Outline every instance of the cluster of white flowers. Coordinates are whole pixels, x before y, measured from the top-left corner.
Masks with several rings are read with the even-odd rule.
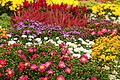
[[[65,42],[61,40],[59,40],[61,39],[57,37],[56,40],[58,41],[55,41],[51,39],[48,40],[47,43],[49,42],[55,45],[55,46],[59,46],[59,44],[64,43],[65,43],[65,44],[68,48],[73,57],[76,57],[77,55],[78,59],[81,55],[81,51],[83,53],[87,53],[85,54],[89,57],[87,58],[91,58],[92,49],[91,51],[91,49],[87,49],[83,48],[81,45],[83,44],[90,47],[91,48],[92,45],[94,45],[94,42],[92,41],[87,40],[85,41],[81,38],[77,39],[82,43],[75,42],[77,41],[76,38],[74,42]]]

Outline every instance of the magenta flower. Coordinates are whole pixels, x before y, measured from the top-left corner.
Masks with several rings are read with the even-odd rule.
[[[14,75],[14,71],[13,70],[9,68],[10,69],[8,69],[5,71],[7,76],[7,78],[10,78]]]
[[[20,76],[18,80],[28,80],[28,76],[26,75],[22,75],[21,78]]]
[[[86,58],[87,60],[88,58],[87,54],[82,54],[82,57]]]
[[[48,61],[50,62],[46,62],[45,65],[46,68],[50,67],[50,66],[52,63],[52,61]]]
[[[93,76],[95,77],[90,78],[90,80],[97,80],[96,76]]]
[[[22,50],[18,50],[18,52],[21,56],[22,54]]]
[[[32,64],[30,68],[31,70],[35,70],[39,67],[35,65],[37,64]]]
[[[29,59],[31,60],[35,59],[37,56],[37,54],[33,54],[31,58]]]
[[[66,52],[63,48],[61,51],[64,56],[66,53]]]
[[[25,67],[25,66],[21,61],[18,65],[18,68],[21,73]]]
[[[66,73],[70,74],[71,73],[71,69],[70,68],[66,68],[65,71]]]
[[[1,58],[0,63],[0,68],[4,68],[6,64],[6,60],[2,60]]]
[[[46,68],[45,65],[46,64],[40,64],[39,68],[37,69],[41,72],[44,72]]]
[[[55,72],[52,70],[48,70],[47,73],[49,74],[53,74]]]
[[[60,61],[58,65],[59,68],[65,68],[66,66],[64,62],[62,61]]]
[[[35,51],[31,48],[30,48],[27,50],[31,53],[33,53]]]
[[[56,79],[57,80],[65,80],[64,76],[63,75],[59,75]]]
[[[45,77],[40,77],[39,80],[49,80],[49,78],[47,77],[43,78]]]

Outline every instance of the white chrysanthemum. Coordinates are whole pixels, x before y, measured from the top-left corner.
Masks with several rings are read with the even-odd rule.
[[[40,42],[41,42],[41,38],[36,38],[35,41]]]
[[[10,41],[8,41],[8,45],[11,45],[16,43],[16,41],[12,40]]]
[[[58,40],[57,43],[60,44],[64,42],[62,40]]]
[[[79,54],[74,54],[71,56],[79,58],[82,56]]]
[[[44,37],[44,40],[48,40],[48,37]]]
[[[35,39],[34,38],[34,36],[29,35],[28,37],[31,38]]]
[[[23,35],[20,37],[25,38],[27,37],[27,35]]]
[[[80,52],[80,48],[74,48],[74,52]]]
[[[59,37],[56,37],[56,39],[59,39]]]
[[[27,42],[26,45],[28,46],[30,46],[34,43],[30,42]]]
[[[12,37],[12,35],[11,34],[7,34],[8,37]]]
[[[14,38],[13,40],[18,40],[18,38]]]

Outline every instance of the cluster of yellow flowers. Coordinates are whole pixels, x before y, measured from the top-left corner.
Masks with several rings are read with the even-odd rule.
[[[0,3],[3,7],[5,4],[6,3],[9,1],[13,2],[12,3],[12,6],[9,7],[11,11],[12,10],[16,10],[15,9],[19,7],[17,6],[23,5],[24,0],[1,0]],[[32,0],[25,0],[28,1],[29,3],[32,2],[34,1]]]
[[[93,13],[94,13],[100,16],[103,15],[108,14],[106,13],[110,13],[116,16],[120,16],[120,5],[114,4],[109,4],[111,3],[107,4],[99,4],[95,6],[91,7]]]
[[[66,4],[75,6],[79,5],[79,1],[75,0],[46,0],[46,2],[48,5],[57,4],[59,5],[63,3],[64,4]]]
[[[95,45],[93,45],[92,52],[93,50],[92,55],[92,56],[94,59],[98,59],[100,61],[111,61],[112,59],[112,61],[116,59],[117,58],[117,54],[119,54],[120,52],[120,36],[118,36],[118,35],[113,37],[110,35],[111,36],[103,37],[99,37],[99,38],[95,40]]]

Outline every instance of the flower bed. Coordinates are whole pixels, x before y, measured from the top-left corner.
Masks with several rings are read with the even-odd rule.
[[[119,57],[120,49],[120,24],[114,21],[105,19],[103,15],[98,15],[101,10],[94,14],[93,15],[95,9],[93,9],[93,14],[89,8],[85,6],[78,7],[78,1],[71,0],[70,2],[66,0],[66,2],[58,1],[53,1],[53,3],[49,2],[49,0],[45,1],[45,0],[32,1],[32,0],[26,1],[28,0],[22,1],[17,3],[17,2],[12,1],[13,5],[10,5],[7,0],[2,2],[0,9],[6,8],[4,10],[0,10],[1,14],[0,19],[0,72],[0,80],[120,80],[120,61]],[[10,11],[10,13],[6,13],[6,9]],[[99,7],[101,9],[106,11],[106,9]],[[101,4],[101,6],[107,6],[107,5]],[[107,4],[110,6],[114,7],[112,3],[111,5]],[[107,14],[112,11],[107,11],[106,14]],[[115,17],[119,17],[116,14]],[[94,7],[98,9],[98,7]]]

